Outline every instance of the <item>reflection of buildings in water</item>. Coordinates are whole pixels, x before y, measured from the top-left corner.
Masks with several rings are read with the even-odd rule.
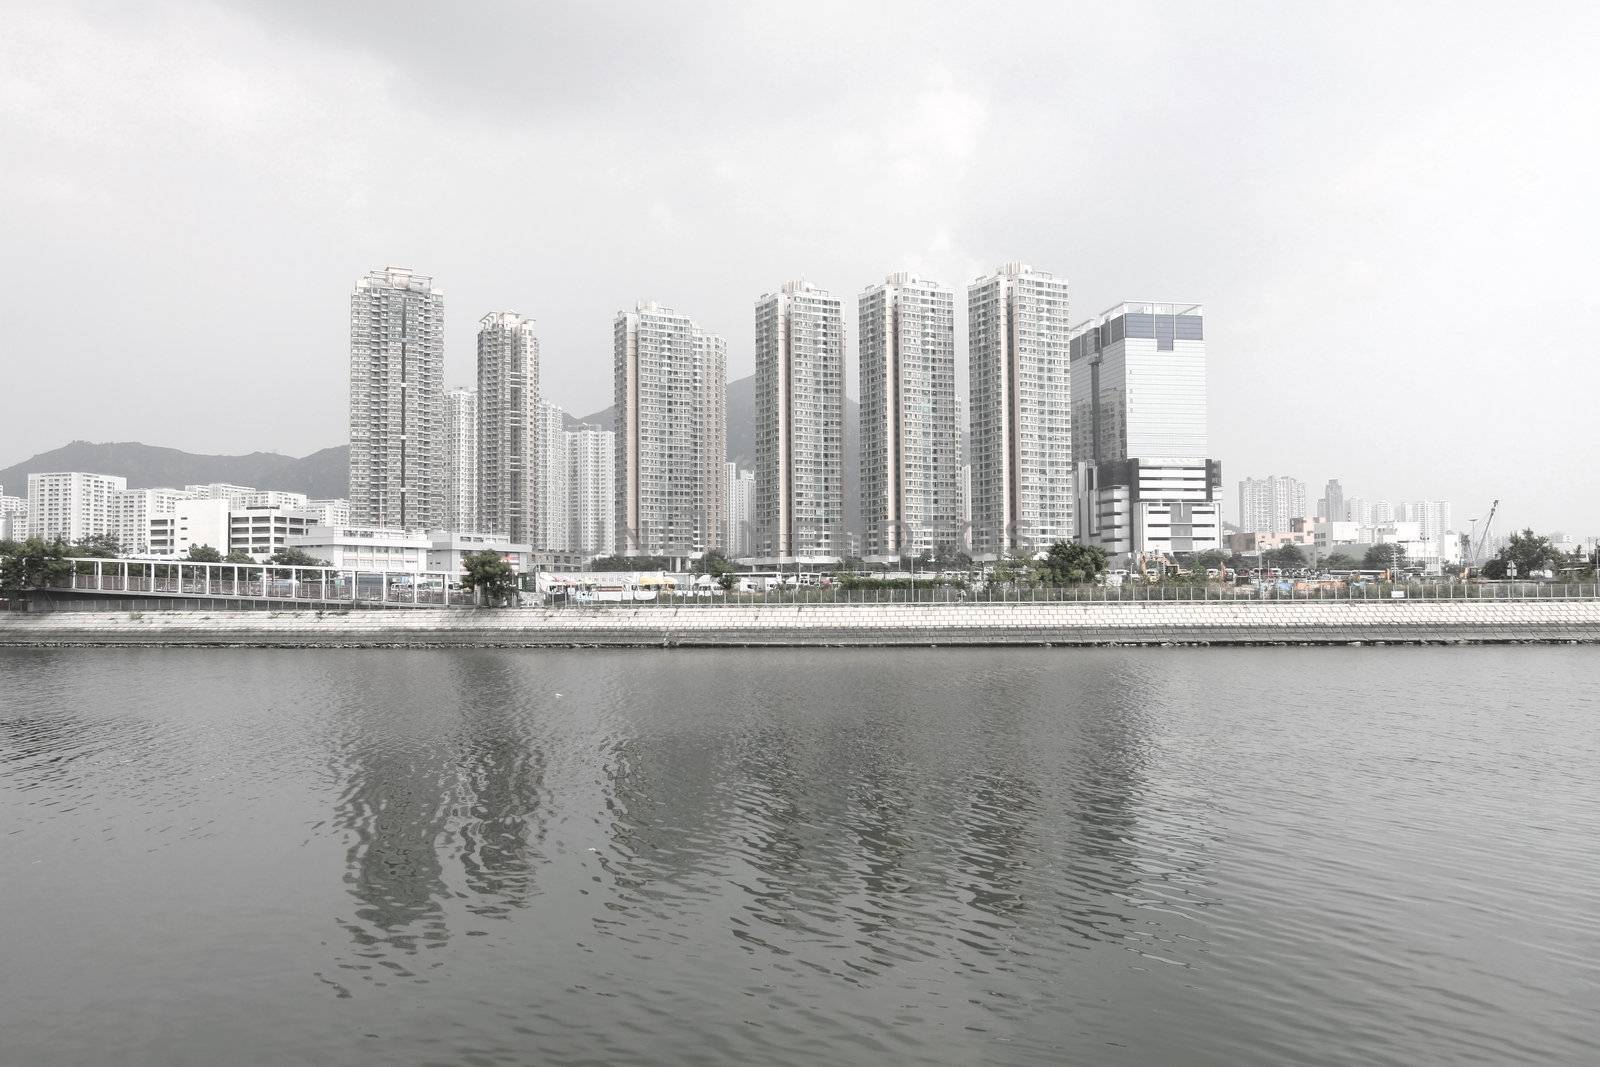
[[[460,667],[458,685],[472,697],[462,702],[463,723],[457,741],[457,781],[464,793],[456,806],[460,817],[461,861],[471,895],[466,906],[476,915],[505,918],[512,908],[525,907],[535,888],[534,871],[544,857],[536,849],[546,833],[544,784],[545,757],[532,738],[529,714],[517,712],[517,679],[503,653],[470,653],[451,658]]]
[[[411,955],[450,940],[443,904],[449,892],[444,843],[458,836],[470,910],[481,916],[501,916],[524,903],[532,890],[535,861],[529,839],[542,836],[542,757],[531,750],[526,717],[516,712],[515,681],[502,659],[464,655],[453,657],[454,677],[404,669],[417,661],[395,656],[386,671],[362,677],[359,685],[336,694],[347,734],[337,743],[334,770],[345,782],[336,810],[336,823],[353,835],[344,878],[358,904],[354,920],[341,922],[363,954],[402,976],[412,974],[389,950]],[[447,724],[454,708],[461,715],[459,724],[438,730],[441,718]]]
[[[670,733],[639,732],[610,741],[602,766],[605,792],[604,811],[611,848],[598,859],[612,882],[616,905],[624,909],[638,907],[653,912],[669,897],[691,891],[709,891],[715,880],[712,875],[724,859],[716,834],[727,821],[726,798],[716,767],[716,750],[701,736],[674,731]]]

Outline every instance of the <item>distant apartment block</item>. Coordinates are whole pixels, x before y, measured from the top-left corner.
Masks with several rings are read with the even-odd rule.
[[[720,547],[724,526],[726,439],[726,343],[722,338],[701,329],[692,319],[653,302],[640,302],[634,311],[619,312],[614,322],[614,393],[616,416],[616,539],[618,552],[631,555],[687,556]]]
[[[974,555],[991,559],[1012,551],[1033,551],[1074,536],[1068,283],[1022,263],[1009,263],[968,286],[968,310],[973,536]]]
[[[1440,538],[1448,532],[1453,530],[1452,507],[1450,501],[1434,501],[1425,500],[1402,504],[1400,520],[1417,524],[1422,538],[1432,540]]]
[[[615,432],[594,424],[586,423],[565,432],[564,452],[567,464],[568,508],[568,550],[585,557],[608,556],[616,553],[616,481]]]
[[[28,507],[30,535],[47,540],[59,539],[74,543],[95,535],[116,536],[116,495],[127,488],[126,477],[80,472],[53,472],[28,474]]]
[[[1239,530],[1249,533],[1269,533],[1290,531],[1292,519],[1307,517],[1307,493],[1305,483],[1290,477],[1271,475],[1264,478],[1245,478],[1239,484]]]
[[[0,485],[0,540],[24,540],[29,536],[28,515],[28,503],[25,497],[6,495]]]
[[[1082,543],[1101,546],[1110,555],[1158,555],[1217,550],[1222,542],[1220,463],[1209,458],[1207,366],[1203,308],[1195,304],[1131,302],[1120,304],[1074,329],[1071,339],[1073,454],[1076,458],[1077,536]]]
[[[432,279],[402,267],[389,267],[360,278],[351,297],[351,335],[349,388],[350,496],[353,515],[359,522],[378,527],[436,526],[444,517],[445,461],[443,292],[433,287]]]
[[[477,394],[475,390],[458,388],[445,392],[445,506],[444,525],[451,530],[476,530],[478,522],[478,415]]]
[[[1340,480],[1332,479],[1326,483],[1324,495],[1320,500],[1317,512],[1318,516],[1331,522],[1346,521],[1345,496]]]
[[[178,502],[191,497],[185,490],[169,488],[123,489],[114,495],[114,535],[122,552],[128,555],[146,555],[151,553],[150,522],[153,518],[172,514]]]
[[[756,523],[760,533],[756,556],[775,561],[826,561],[839,559],[843,546],[843,419],[844,332],[840,300],[808,282],[792,281],[756,301],[755,314],[756,428]]]
[[[325,526],[350,524],[351,515],[350,502],[343,498],[329,498],[327,499],[309,499],[306,504],[306,509],[317,516],[317,522]]]
[[[755,476],[753,471],[740,468],[732,461],[726,464],[726,504],[725,509],[726,531],[723,538],[724,551],[728,557],[737,559],[751,556],[758,541],[755,528]]]
[[[236,503],[257,492],[255,487],[223,483],[199,483],[185,485],[182,490],[187,496],[197,499],[224,499],[232,503]]]
[[[477,340],[478,450],[478,531],[502,535],[514,543],[532,543],[539,534],[540,359],[533,321],[514,312],[498,312],[482,317]]]
[[[907,273],[893,273],[883,283],[869,287],[859,296],[860,486],[865,555],[870,559],[882,560],[967,547],[962,517],[961,446],[957,397],[953,290]]]

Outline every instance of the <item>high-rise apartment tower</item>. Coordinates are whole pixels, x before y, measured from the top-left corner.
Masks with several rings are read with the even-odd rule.
[[[443,296],[429,278],[402,267],[389,267],[360,278],[351,299],[351,333],[349,411],[350,449],[350,494],[353,522],[374,527],[431,527],[439,525],[445,514],[445,456]]]
[[[688,556],[720,547],[724,520],[726,441],[726,343],[722,337],[704,331],[690,318],[653,302],[642,302],[632,311],[619,312],[614,322],[614,391],[616,430],[616,550],[629,555]]]
[[[540,373],[539,346],[532,320],[510,311],[492,313],[481,318],[477,341],[478,445],[478,531],[502,535],[515,544],[534,544],[540,531],[538,513],[540,445]]]
[[[793,281],[757,300],[755,311],[756,425],[756,525],[759,531],[758,556],[778,561],[837,561],[843,550],[843,407],[844,333],[840,300],[804,281]]]
[[[968,548],[961,513],[961,448],[955,378],[954,295],[950,288],[903,273],[893,273],[883,283],[865,289],[859,297],[860,485],[865,555],[870,559],[886,559],[932,551]]]
[[[446,500],[444,525],[452,531],[475,531],[478,526],[478,431],[477,392],[470,389],[452,389],[445,393],[446,485],[445,492]]]
[[[973,540],[974,556],[991,559],[1010,551],[1037,551],[1074,536],[1068,282],[1020,263],[1009,263],[968,286]]]

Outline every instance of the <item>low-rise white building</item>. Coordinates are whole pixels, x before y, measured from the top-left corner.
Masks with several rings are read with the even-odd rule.
[[[256,506],[234,507],[230,509],[229,526],[229,551],[247,553],[258,562],[264,562],[274,553],[289,546],[289,540],[292,536],[304,534],[309,528],[321,522],[321,512],[305,508],[261,504]]]
[[[460,573],[464,571],[464,557],[477,552],[493,551],[520,573],[532,569],[534,551],[530,545],[512,543],[500,535],[455,531],[434,531],[429,534],[430,544],[427,559],[427,570]]]
[[[1320,555],[1326,555],[1333,549],[1340,546],[1364,545],[1372,543],[1372,532],[1370,527],[1364,527],[1360,522],[1340,520],[1336,521],[1318,519],[1314,526],[1314,544]]]
[[[170,513],[149,518],[148,555],[161,558],[187,556],[192,547],[204,545],[214,548],[223,555],[229,551],[229,504],[226,498],[185,498],[176,501]]]
[[[302,533],[288,537],[288,547],[300,549],[336,568],[365,571],[396,571],[419,572],[427,569],[432,542],[426,531],[349,525],[333,526],[314,524]]]

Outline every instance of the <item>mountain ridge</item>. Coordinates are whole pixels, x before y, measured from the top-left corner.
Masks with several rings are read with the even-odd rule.
[[[80,471],[125,476],[130,488],[181,487],[186,484],[222,482],[303,493],[321,499],[348,496],[348,445],[337,445],[300,457],[260,451],[239,455],[203,454],[134,442],[93,442],[77,440],[0,470],[0,483],[10,495],[26,496],[27,474],[60,471]],[[746,470],[755,466],[755,376],[751,375],[728,382],[727,411],[728,459]],[[843,485],[846,528],[859,530],[859,404],[846,396],[843,432],[844,458]],[[580,418],[565,414],[565,425],[569,430],[581,423],[592,423],[614,430],[614,405]]]

